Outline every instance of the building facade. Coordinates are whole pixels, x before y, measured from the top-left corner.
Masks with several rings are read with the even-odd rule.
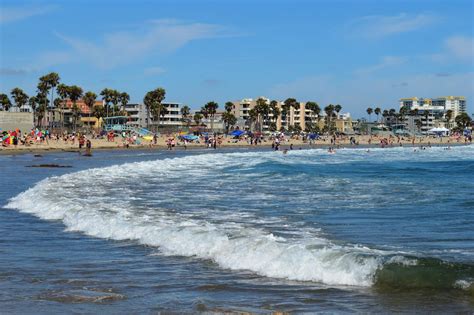
[[[466,100],[464,96],[442,96],[444,97],[430,98],[417,98],[419,97],[404,98],[400,99],[400,108],[404,107],[410,110],[417,110],[423,112],[427,111],[437,117],[444,116],[449,109],[453,112],[452,118],[454,118],[460,114],[466,112]]]
[[[289,108],[285,115],[284,106],[284,102],[277,100],[276,105],[280,112],[279,117],[274,117],[273,113],[269,112],[267,121],[262,121],[262,131],[272,131],[271,124],[274,124],[275,130],[304,130],[311,125],[317,125],[322,130],[325,126],[326,121],[324,112],[322,110],[319,115],[315,114],[309,109],[306,108],[306,102],[297,102],[298,106]],[[237,101],[232,102],[234,106],[232,112],[236,116],[239,127],[244,121],[246,129],[252,129],[248,122],[250,121],[250,111],[256,107],[258,99],[263,99],[269,106],[270,100],[265,97],[260,97],[255,99],[247,98]],[[352,120],[349,113],[345,114],[337,115],[337,117],[332,120],[337,131],[348,133],[353,132],[352,125]]]
[[[464,96],[442,96],[444,97],[430,98],[417,98],[419,97],[404,98],[400,99],[400,109],[405,108],[410,114],[405,116],[402,122],[411,133],[427,133],[430,129],[443,127],[449,129],[454,127],[454,121],[455,117],[462,113],[466,113],[466,100]],[[448,111],[452,112],[450,120],[449,118]]]

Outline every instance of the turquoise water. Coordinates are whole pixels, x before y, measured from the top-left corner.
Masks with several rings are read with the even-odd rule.
[[[1,308],[10,312],[59,311],[72,310],[86,312],[173,311],[221,311],[228,310],[262,312],[273,310],[297,312],[320,311],[351,312],[433,311],[438,312],[469,311],[474,309],[474,146],[462,146],[446,150],[440,147],[415,152],[410,148],[372,149],[342,149],[331,155],[325,150],[300,150],[287,152],[231,150],[211,154],[207,151],[179,152],[126,151],[98,152],[91,158],[79,157],[73,153],[51,154],[38,159],[31,156],[1,156],[2,186],[9,186],[0,193],[0,204],[5,205],[0,214],[0,227],[3,237],[0,243],[0,289],[4,294],[0,301]],[[54,163],[73,166],[66,169],[25,168],[37,163]]]

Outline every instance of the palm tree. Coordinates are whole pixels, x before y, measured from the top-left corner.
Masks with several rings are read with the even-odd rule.
[[[324,108],[324,110],[326,114],[326,121],[327,119],[326,128],[329,133],[333,128],[332,125],[332,117],[334,114],[335,105],[330,104]]]
[[[48,85],[49,89],[51,89],[51,103],[53,103],[54,92],[54,88],[59,84],[60,78],[58,74],[59,73],[52,72],[48,74],[44,76],[43,75],[43,79]]]
[[[210,118],[211,124],[211,129],[213,132],[213,124],[215,115],[218,107],[218,103],[217,103],[213,101],[206,103],[203,108],[204,109],[203,114],[206,118]]]
[[[203,118],[203,116],[200,112],[196,112],[193,117],[194,121],[197,124],[195,125],[200,125]]]
[[[262,130],[262,128],[264,124],[268,124],[268,119],[270,111],[270,109],[269,105],[265,99],[261,98],[260,98],[256,100],[256,105],[254,108],[257,114],[257,119],[260,133]]]
[[[294,98],[287,98],[284,102],[284,104],[287,110],[286,113],[287,115],[291,108],[293,108],[295,110],[299,110],[300,106],[299,102]],[[288,121],[287,124],[289,123]]]
[[[109,117],[109,108],[112,96],[113,90],[109,89],[110,88],[105,88],[100,92],[100,96],[102,96],[102,99],[106,108],[106,117]]]
[[[62,133],[62,129],[64,128],[64,110],[68,96],[68,92],[69,88],[67,85],[60,83],[56,88],[58,94],[62,102],[61,101],[60,111],[61,131]]]
[[[112,113],[113,111],[113,116],[115,116],[115,112],[118,111],[119,111],[118,106],[118,105],[120,102],[120,93],[116,90],[112,90],[110,95],[111,99],[111,103],[113,104]]]
[[[287,98],[284,102],[285,105],[292,107],[295,109],[299,109],[299,104],[295,98]]]
[[[97,95],[93,92],[91,91],[87,91],[89,92],[86,92],[83,98],[84,103],[85,103],[88,108],[89,116],[89,118],[91,114],[96,100],[97,99]]]
[[[382,111],[382,116],[384,119],[384,124],[388,123],[387,122],[387,120],[389,116],[390,115],[388,109],[387,111],[386,109]]]
[[[337,115],[337,119],[339,119],[339,112],[341,111],[342,107],[342,106],[338,104],[334,106],[334,109]]]
[[[159,125],[161,113],[164,109],[163,105],[161,104],[162,102],[165,98],[166,93],[165,89],[164,89],[160,87],[148,92],[147,92],[143,100],[144,103],[147,110],[147,128],[149,128],[150,117],[150,113],[152,110],[158,115],[154,115],[158,121],[158,127]]]
[[[36,111],[37,121],[38,125],[42,126],[43,119],[46,111],[47,111],[47,107],[48,101],[46,96],[39,94],[35,97],[39,100],[38,104],[37,113]],[[43,99],[46,98],[46,101]]]
[[[28,101],[28,103],[32,110],[33,116],[33,125],[36,126],[36,119],[35,121],[36,113],[36,109],[38,102],[36,97],[35,96],[31,96]]]
[[[5,111],[8,111],[12,105],[12,104],[7,94],[2,94],[4,93],[0,94],[0,104],[2,105],[2,109]]]
[[[291,105],[284,103],[283,103],[281,107],[281,116],[282,124],[281,131],[284,131],[285,129],[285,127],[283,125],[284,123],[287,129],[289,126],[289,122],[288,115]]]
[[[52,73],[39,77],[39,82],[37,87],[39,93],[44,94],[46,99],[50,91],[51,91],[51,100],[48,105],[46,104],[47,119],[49,123],[50,114],[49,116],[49,114],[51,110],[54,105],[53,99],[54,89],[58,84],[60,79],[58,74],[53,72]]]
[[[276,122],[281,113],[281,111],[278,106],[278,102],[276,100],[272,100],[270,103],[269,108],[270,106],[270,114],[271,112],[273,122],[277,123]]]
[[[18,109],[20,110],[22,106],[26,105],[28,102],[29,97],[28,96],[22,89],[18,88],[15,88],[11,90],[11,95],[15,103],[16,107],[20,108]]]
[[[369,117],[369,123],[371,120],[371,114],[373,113],[373,109],[370,107],[368,107],[366,111],[368,113]]]
[[[404,122],[405,117],[408,113],[408,107],[404,106],[402,106],[399,111],[399,116],[400,122]]]
[[[374,112],[377,116],[377,122],[379,122],[379,116],[381,113],[381,109],[382,108],[376,107],[374,111]]]
[[[466,113],[462,113],[455,117],[455,121],[459,128],[465,129],[467,127],[471,124],[472,120],[470,116]]]
[[[453,111],[451,110],[447,110],[445,114],[445,119],[448,125],[449,126],[453,116]]]
[[[153,97],[153,93],[154,92],[151,91],[147,92],[143,100],[147,113],[147,121],[146,119],[147,125],[147,129],[150,129],[150,114],[151,110],[154,106],[155,101]]]
[[[182,121],[186,123],[186,124],[189,129],[190,119],[189,120],[190,113],[190,107],[186,105],[184,105],[180,110],[182,118]]]
[[[225,111],[228,113],[232,112],[232,111],[234,108],[234,104],[231,102],[226,102],[225,105]]]
[[[120,94],[119,99],[122,107],[121,109],[125,114],[125,108],[128,103],[130,99],[129,93],[123,92],[121,93]]]
[[[84,103],[86,104],[89,109],[90,112],[92,112],[92,109],[96,101],[97,97],[97,96],[94,92],[90,91],[89,91],[85,93],[83,99]]]
[[[101,118],[103,118],[105,113],[105,110],[103,106],[99,105],[94,105],[92,111],[93,116],[97,119],[98,123],[97,124],[99,129],[101,126]]]
[[[46,94],[40,91],[39,91],[35,97],[38,105],[37,110],[37,122],[40,127],[44,127],[44,118],[46,113],[47,113],[49,101]]]
[[[51,100],[50,105],[53,106],[55,105],[54,100],[54,91],[58,84],[59,84],[60,78],[58,73],[52,72],[46,75],[46,81],[48,84],[49,89],[51,89]],[[54,115],[53,117],[53,122],[54,120]]]
[[[235,125],[237,121],[237,119],[233,113],[229,112],[226,111],[222,116],[222,118],[225,124],[226,128],[226,133],[228,133],[230,128],[230,127]]]
[[[314,118],[317,114],[319,116],[321,110],[319,106],[316,102],[310,101],[309,101],[305,104],[305,108],[309,110],[310,110],[310,124],[309,129],[310,131],[314,130]]]
[[[76,102],[81,98],[83,94],[83,89],[75,85],[69,87],[69,98],[72,102],[73,103],[72,110],[74,122],[74,131],[76,131],[77,123],[77,119],[80,115],[81,111],[79,107],[77,106]]]
[[[258,115],[259,115],[255,108],[254,108],[250,110],[249,109],[248,115],[249,115],[247,120],[246,123],[249,127],[250,130],[254,129],[252,127],[258,119]]]

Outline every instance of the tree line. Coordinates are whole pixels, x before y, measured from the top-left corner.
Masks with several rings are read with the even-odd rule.
[[[21,108],[28,104],[31,108],[33,112],[34,122],[35,126],[46,127],[47,119],[53,111],[59,110],[59,127],[64,128],[65,123],[64,119],[68,101],[72,101],[71,111],[74,129],[76,128],[78,120],[81,114],[81,109],[77,106],[77,101],[82,99],[84,103],[89,109],[90,113],[99,120],[104,117],[117,114],[123,115],[126,113],[125,106],[130,100],[129,94],[125,92],[120,92],[114,89],[105,88],[100,93],[104,106],[96,104],[97,98],[97,94],[91,91],[84,92],[82,88],[76,85],[67,85],[60,82],[60,76],[54,71],[39,78],[35,95],[29,96],[20,88],[16,87],[11,90],[10,94],[14,104],[13,104],[7,94],[3,93],[0,94],[0,110],[7,111],[14,105],[21,111]]]

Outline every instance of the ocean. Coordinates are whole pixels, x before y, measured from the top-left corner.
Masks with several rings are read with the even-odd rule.
[[[267,149],[241,149],[166,151],[95,151],[93,157],[83,157],[75,153],[49,153],[39,158],[29,154],[0,157],[0,311],[6,313],[95,313],[224,312],[234,311],[259,313],[282,312],[380,313],[397,312],[472,313],[474,308],[474,150],[472,146],[435,147],[424,150],[402,147],[386,149],[341,149],[331,155],[325,149],[293,150],[285,154]],[[30,168],[35,164],[59,164],[70,168]]]

